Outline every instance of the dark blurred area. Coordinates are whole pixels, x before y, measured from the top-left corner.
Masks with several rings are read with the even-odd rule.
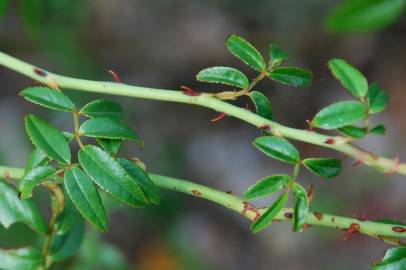
[[[361,144],[382,155],[405,158],[406,114],[406,20],[404,15],[393,25],[372,33],[338,34],[325,31],[323,19],[340,1],[297,0],[253,1],[234,0],[206,1],[188,0],[154,1],[126,0],[45,0],[42,9],[32,8],[31,12],[39,12],[41,19],[21,17],[17,1],[11,1],[0,28],[0,43],[1,51],[57,73],[96,80],[112,80],[109,69],[114,69],[125,83],[167,89],[178,89],[182,84],[204,91],[214,91],[210,85],[195,82],[195,75],[201,69],[216,65],[235,66],[251,76],[256,74],[227,52],[223,42],[232,32],[244,36],[266,56],[269,42],[276,42],[292,56],[287,64],[309,68],[315,74],[312,86],[308,89],[286,87],[268,81],[260,83],[257,88],[271,99],[276,121],[291,127],[307,128],[306,119],[310,119],[325,105],[351,97],[330,74],[326,66],[327,60],[338,57],[345,59],[364,72],[370,82],[377,81],[390,95],[389,110],[373,120],[375,124],[384,123],[387,128],[387,136],[369,136]],[[80,254],[64,263],[56,265],[54,269],[136,269],[141,270],[204,269],[368,269],[370,262],[381,257],[387,245],[380,241],[356,235],[347,241],[343,241],[343,232],[317,227],[295,234],[287,223],[278,223],[256,236],[249,231],[249,222],[240,216],[212,203],[177,193],[162,191],[162,204],[158,207],[136,210],[111,202],[105,197],[110,209],[110,231],[101,235],[88,226]],[[230,118],[214,123],[210,122],[217,112],[187,105],[110,96],[124,105],[128,122],[142,136],[146,147],[142,151],[134,144],[127,144],[119,154],[128,157],[137,156],[145,162],[149,171],[190,180],[242,195],[246,188],[262,177],[276,173],[290,172],[291,168],[268,158],[253,148],[250,142],[260,134],[258,130],[246,123]],[[368,219],[388,218],[406,221],[404,209],[406,183],[404,177],[381,174],[366,166],[351,167],[353,160],[347,158],[343,173],[335,179],[325,180],[302,171],[300,182],[316,186],[312,210],[349,216],[365,214]],[[72,131],[71,118],[63,113],[51,112],[27,102],[17,95],[21,89],[34,84],[32,80],[0,67],[1,90],[0,95],[0,162],[12,166],[23,166],[32,147],[24,132],[23,116],[28,113],[38,114],[64,130]],[[0,228],[0,246],[19,247],[28,241],[37,242],[35,234],[19,223],[8,230]],[[305,156],[341,156],[336,153],[313,146],[295,142]],[[96,97],[92,94],[67,90],[66,94],[82,105]],[[44,209],[48,208],[47,192],[36,192],[35,196]]]

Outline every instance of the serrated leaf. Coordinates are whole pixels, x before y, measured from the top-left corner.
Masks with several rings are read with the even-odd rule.
[[[126,171],[138,184],[142,190],[144,192],[145,196],[150,203],[157,205],[159,205],[160,201],[160,196],[159,191],[156,186],[155,186],[146,172],[141,168],[132,162],[126,159],[121,158],[117,159],[119,163]]]
[[[30,87],[25,89],[19,94],[29,101],[47,108],[60,111],[73,112],[75,111],[75,106],[73,102],[67,96],[56,90],[45,87]]]
[[[379,85],[375,83],[374,83],[370,85],[367,95],[367,99],[369,106],[369,112],[372,113],[378,113],[386,109],[388,101],[388,96],[386,92],[385,91],[381,89]]]
[[[106,99],[98,99],[100,100],[95,100],[87,104],[80,110],[79,114],[84,115],[91,118],[97,118],[106,117],[113,118],[117,120],[121,120],[124,119],[124,112],[122,106],[118,103],[114,101]]]
[[[326,107],[317,113],[312,121],[312,125],[319,128],[326,129],[334,129],[339,128],[356,123],[364,119],[368,116],[366,106],[360,102],[356,101],[341,101],[343,102],[338,102]]]
[[[39,166],[25,172],[25,173],[20,182],[19,186],[20,198],[23,199],[31,198],[32,196],[33,189],[42,182],[48,178],[56,172],[54,168],[50,166]]]
[[[255,221],[251,226],[251,230],[255,233],[257,233],[264,229],[272,223],[275,217],[281,210],[285,205],[288,199],[288,194],[289,193],[285,192],[272,204],[272,206],[265,211],[258,220]]]
[[[118,121],[111,118],[98,118],[90,119],[86,121],[81,125],[79,129],[79,133],[84,136],[96,138],[115,139],[130,140],[134,141],[141,142],[141,140],[137,134],[133,130],[123,123]]]
[[[261,151],[267,155],[271,157],[291,164],[297,164],[300,160],[299,153],[295,147],[290,143],[286,139],[273,136],[262,136],[255,139],[253,143],[255,147],[256,147]]]
[[[140,207],[148,203],[148,202],[139,186],[131,176],[121,167],[119,163],[115,160],[106,152],[96,146],[88,145],[79,150],[79,161],[87,175],[102,189],[117,199],[134,207]]]
[[[41,234],[46,234],[47,230],[45,223],[38,210],[31,200],[20,200],[17,192],[15,189],[4,182],[0,180],[0,222],[5,228],[9,228],[13,224],[17,222],[22,222],[29,226],[37,232]]]
[[[112,155],[116,155],[122,143],[122,140],[116,139],[110,139],[98,138],[96,139],[99,145],[105,150],[112,154]]]
[[[35,148],[31,153],[29,158],[25,166],[25,171],[28,171],[36,167],[41,166],[47,165],[50,160],[49,159],[43,151],[37,148]]]
[[[278,46],[280,45],[272,43],[269,47],[269,54],[272,67],[278,67],[284,60],[288,59],[289,55]]]
[[[302,161],[304,166],[309,170],[316,175],[323,177],[330,178],[335,177],[340,174],[341,168],[341,160],[333,158],[309,158]]]
[[[333,59],[328,62],[328,65],[332,73],[351,94],[356,97],[363,97],[367,94],[368,90],[368,83],[366,79],[362,73],[357,69],[348,63],[344,60],[340,59]]]
[[[286,187],[292,180],[290,176],[285,174],[278,174],[270,176],[264,178],[260,180],[250,187],[248,189],[244,194],[244,199],[247,200],[251,200],[255,199],[272,194]]]
[[[273,80],[286,85],[296,87],[309,87],[311,84],[312,79],[313,75],[310,71],[303,69],[295,67],[279,67],[281,68],[276,68],[272,69],[269,73],[269,77]]]
[[[349,125],[350,126],[345,126],[337,130],[343,134],[356,139],[360,139],[366,136],[367,134],[367,129],[365,128],[353,126]]]
[[[372,270],[399,270],[406,269],[406,247],[395,247],[397,248],[392,248],[387,250],[381,262],[377,264],[372,266]]]
[[[65,138],[61,132],[55,127],[34,115],[27,115],[25,118],[25,128],[28,135],[34,145],[39,148],[49,157],[58,161],[62,163],[69,164],[71,160],[71,154],[69,146]]]
[[[240,71],[234,68],[217,66],[218,67],[212,67],[204,69],[199,72],[196,77],[197,80],[202,82],[217,83],[229,85],[241,88],[243,89],[249,87],[249,82],[247,77]]]
[[[273,120],[272,106],[268,98],[260,92],[256,91],[250,91],[249,95],[253,102],[255,106],[257,114],[261,116],[270,120]]]
[[[76,254],[80,247],[84,237],[85,230],[85,226],[84,222],[82,218],[78,218],[72,225],[68,231],[64,234],[60,234],[55,236],[51,244],[50,250],[50,254],[53,260],[58,261],[66,259]]]
[[[326,24],[329,30],[337,32],[360,32],[375,31],[388,26],[397,20],[401,16],[404,11],[405,4],[405,0],[346,0],[339,6],[327,17]]]
[[[386,133],[386,129],[384,125],[378,125],[374,127],[369,131],[369,133],[383,135]]]
[[[265,71],[266,65],[262,56],[254,46],[247,41],[241,37],[234,34],[226,40],[226,45],[229,51],[235,56],[246,64],[259,71]]]
[[[78,168],[73,168],[65,171],[65,177],[64,181],[66,190],[73,203],[81,214],[92,224],[98,229],[102,231],[107,231],[108,227],[108,224],[106,212],[98,191],[92,180],[83,171]]]
[[[0,264],[1,269],[6,270],[40,270],[43,263],[43,257],[41,253],[37,250],[31,247],[27,247],[25,248],[14,249],[8,250],[0,249],[0,258],[1,266]]]
[[[295,208],[293,220],[293,227],[294,231],[300,231],[306,222],[307,215],[309,211],[309,203],[306,190],[299,184],[298,183],[294,183],[292,187],[292,190],[295,197]]]

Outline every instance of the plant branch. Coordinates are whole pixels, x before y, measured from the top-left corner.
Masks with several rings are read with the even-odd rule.
[[[211,201],[234,211],[253,221],[260,215],[265,212],[268,208],[259,208],[255,207],[236,196],[216,189],[188,181],[156,174],[149,174],[155,185],[161,188],[183,193]],[[333,228],[347,231],[349,229],[355,226],[358,228],[358,232],[370,236],[387,241],[389,240],[393,244],[401,244],[400,238],[406,238],[406,226],[387,224],[374,221],[362,220],[354,218],[345,217],[315,212],[310,212],[307,217],[306,224],[316,226],[320,226]],[[12,179],[19,179],[23,174],[23,169],[0,166],[0,176],[5,175]],[[289,208],[285,208],[273,219],[276,221],[292,221],[293,209]]]
[[[59,87],[82,91],[147,99],[183,103],[197,105],[209,108],[233,117],[238,118],[259,128],[266,126],[270,127],[274,133],[287,138],[304,142],[336,150],[352,157],[359,162],[376,168],[386,173],[397,173],[406,175],[406,164],[399,162],[398,158],[391,159],[378,156],[369,151],[364,150],[347,142],[347,138],[340,136],[329,136],[306,130],[291,128],[269,120],[247,110],[228,103],[221,100],[208,93],[202,93],[197,96],[189,96],[181,91],[167,90],[135,86],[114,82],[96,81],[72,78],[55,74],[44,70],[22,61],[6,54],[0,52],[0,64],[8,68],[40,82],[48,85],[53,88]]]

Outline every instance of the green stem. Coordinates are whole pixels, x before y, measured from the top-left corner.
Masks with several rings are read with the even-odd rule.
[[[149,174],[155,185],[161,188],[183,193],[211,201],[234,211],[242,215],[252,221],[256,218],[258,214],[265,212],[267,208],[256,208],[234,195],[209,187],[184,180],[155,174]],[[346,230],[354,224],[358,224],[360,233],[378,238],[386,237],[397,238],[392,242],[400,243],[400,238],[406,238],[406,226],[402,226],[394,225],[371,221],[362,221],[358,219],[327,214],[315,212],[310,212],[307,217],[306,223],[310,225],[328,227],[342,230]],[[23,174],[23,169],[0,166],[0,175],[6,174],[13,179],[19,179]],[[290,208],[284,208],[275,218],[276,221],[292,221],[291,217],[294,210]]]
[[[212,94],[204,93],[198,96],[189,96],[181,91],[167,90],[128,85],[120,83],[88,80],[73,78],[55,74],[41,69],[6,54],[0,52],[0,64],[8,68],[45,84],[65,88],[82,91],[147,99],[192,104],[209,108],[233,117],[238,118],[259,128],[266,126],[270,126],[276,134],[280,134],[284,137],[336,150],[350,156],[366,165],[372,166],[386,173],[397,173],[406,175],[406,163],[400,163],[398,159],[391,159],[379,156],[346,142],[346,138],[339,136],[328,136],[310,131],[291,128],[269,120],[247,110],[236,106],[215,98]]]

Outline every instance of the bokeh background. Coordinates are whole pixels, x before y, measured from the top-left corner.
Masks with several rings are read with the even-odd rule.
[[[205,67],[217,65],[232,65],[254,76],[252,72],[226,51],[224,41],[232,32],[245,37],[266,55],[269,42],[276,42],[292,56],[288,63],[312,70],[315,74],[312,86],[308,89],[286,87],[266,81],[257,86],[271,99],[276,120],[286,125],[299,128],[307,128],[306,122],[322,107],[333,102],[350,98],[348,94],[328,72],[325,62],[334,57],[344,58],[362,70],[371,82],[376,81],[390,94],[389,109],[372,121],[386,124],[387,136],[370,136],[361,143],[377,153],[392,157],[399,155],[405,159],[406,113],[406,20],[403,16],[384,28],[367,32],[332,32],[325,28],[325,18],[341,1],[293,0],[255,1],[233,0],[208,1],[186,0],[143,1],[139,0],[45,0],[32,2],[21,9],[21,1],[11,1],[2,20],[0,31],[0,47],[2,51],[42,67],[62,74],[98,80],[112,80],[107,69],[115,69],[125,83],[168,89],[178,89],[182,84],[206,91],[215,91],[212,86],[195,82],[195,74]],[[53,269],[136,269],[140,270],[243,269],[369,269],[370,262],[380,258],[387,245],[376,240],[356,235],[347,241],[342,241],[344,232],[315,227],[301,233],[293,233],[288,223],[279,223],[255,236],[249,230],[249,222],[242,217],[210,202],[177,193],[162,191],[162,204],[158,207],[136,210],[106,200],[110,210],[110,231],[102,235],[87,227],[80,254]],[[112,97],[124,105],[129,123],[144,139],[146,147],[141,152],[135,144],[129,144],[121,150],[121,155],[128,157],[137,156],[146,163],[149,171],[187,179],[239,194],[260,178],[275,173],[290,172],[291,168],[264,156],[251,146],[251,141],[260,134],[254,127],[235,119],[228,118],[216,123],[209,122],[217,114],[207,109],[180,104]],[[326,181],[302,171],[300,182],[315,185],[314,210],[343,215],[406,220],[404,209],[406,182],[404,177],[381,174],[365,166],[352,167],[353,160],[346,159],[343,172],[339,177]],[[23,87],[34,85],[34,81],[0,67],[0,162],[12,166],[23,166],[32,148],[24,132],[23,116],[30,112],[41,116],[65,130],[72,131],[71,118],[63,113],[50,112],[23,100],[18,94]],[[11,248],[38,241],[34,233],[23,225],[15,224],[8,231],[0,227],[0,246]],[[295,143],[305,156],[342,156],[311,145]],[[98,96],[66,90],[66,94],[82,105]],[[46,216],[48,207],[47,192],[39,190],[35,195]],[[265,205],[270,201],[259,201],[259,205]]]

